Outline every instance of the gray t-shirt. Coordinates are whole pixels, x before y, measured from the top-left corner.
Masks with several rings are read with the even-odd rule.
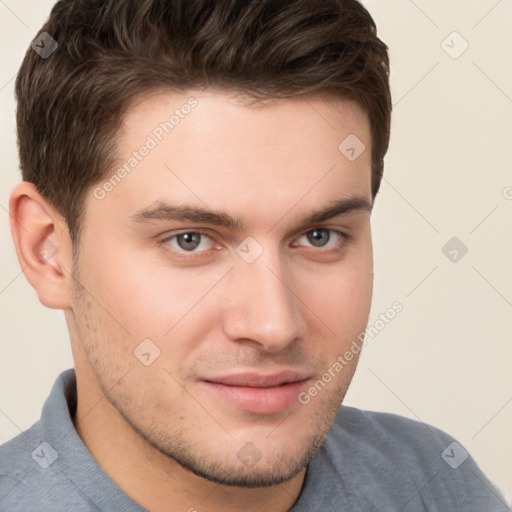
[[[460,444],[445,433],[429,425],[391,414],[364,411],[342,405],[322,446],[309,465],[301,494],[290,512],[421,512],[501,512],[510,511],[500,495]],[[62,373],[57,379],[42,411],[41,419],[29,429],[0,447],[0,512],[93,512],[141,512],[146,511],[121,490],[100,467],[80,439],[71,420],[76,408],[76,377],[73,369]]]

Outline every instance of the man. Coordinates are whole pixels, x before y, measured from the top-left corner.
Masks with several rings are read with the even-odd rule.
[[[357,1],[237,0],[65,0],[58,3],[28,51],[16,81],[18,137],[23,180],[10,195],[11,228],[20,264],[43,305],[65,311],[75,366],[58,377],[37,424],[0,448],[0,510],[5,511],[317,511],[505,511],[508,507],[461,445],[434,427],[393,415],[340,406],[356,368],[370,309],[373,282],[370,214],[379,187],[389,138],[390,106],[387,47],[378,39],[371,15]]]

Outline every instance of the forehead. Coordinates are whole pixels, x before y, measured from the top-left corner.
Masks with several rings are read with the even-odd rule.
[[[219,89],[208,89],[200,91],[178,92],[153,91],[134,98],[127,107],[118,139],[121,149],[129,150],[139,142],[142,135],[152,135],[159,143],[171,142],[167,136],[172,133],[172,138],[177,138],[181,132],[193,133],[197,137],[205,137],[205,143],[228,136],[234,140],[244,138],[246,145],[252,144],[258,150],[262,150],[262,143],[271,143],[294,142],[298,145],[307,138],[315,139],[317,134],[328,144],[349,132],[357,132],[359,137],[369,144],[369,123],[366,115],[355,101],[345,98],[337,98],[332,95],[306,95],[282,99],[269,99],[259,102],[242,94]],[[330,137],[326,137],[328,131],[332,132]]]
[[[275,218],[294,205],[308,209],[343,196],[357,196],[371,199],[371,144],[368,120],[358,105],[350,100],[316,97],[298,97],[259,104],[251,104],[225,91],[207,90],[183,92],[155,92],[138,98],[128,108],[118,135],[119,160],[99,186],[110,181],[112,185],[98,207],[104,215],[127,217],[137,210],[158,200],[176,201],[226,211],[230,209],[240,217],[240,212],[258,214],[261,221],[275,222]]]

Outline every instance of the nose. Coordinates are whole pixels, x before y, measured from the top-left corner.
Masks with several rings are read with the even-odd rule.
[[[278,254],[272,254],[268,248],[253,263],[248,263],[242,260],[237,261],[230,277],[228,304],[224,317],[224,332],[231,339],[237,341],[248,341],[258,344],[268,352],[278,352],[296,340],[305,336],[307,325],[301,308],[302,304],[300,297],[294,286],[293,274],[290,269],[286,268]]]

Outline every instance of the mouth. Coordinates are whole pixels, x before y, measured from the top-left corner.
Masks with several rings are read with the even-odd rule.
[[[311,378],[310,374],[289,370],[285,370],[280,372],[269,374],[253,373],[249,372],[210,378],[201,381],[204,387],[218,399],[228,403],[243,411],[259,414],[274,414],[286,410],[298,401],[298,395],[307,385]]]

